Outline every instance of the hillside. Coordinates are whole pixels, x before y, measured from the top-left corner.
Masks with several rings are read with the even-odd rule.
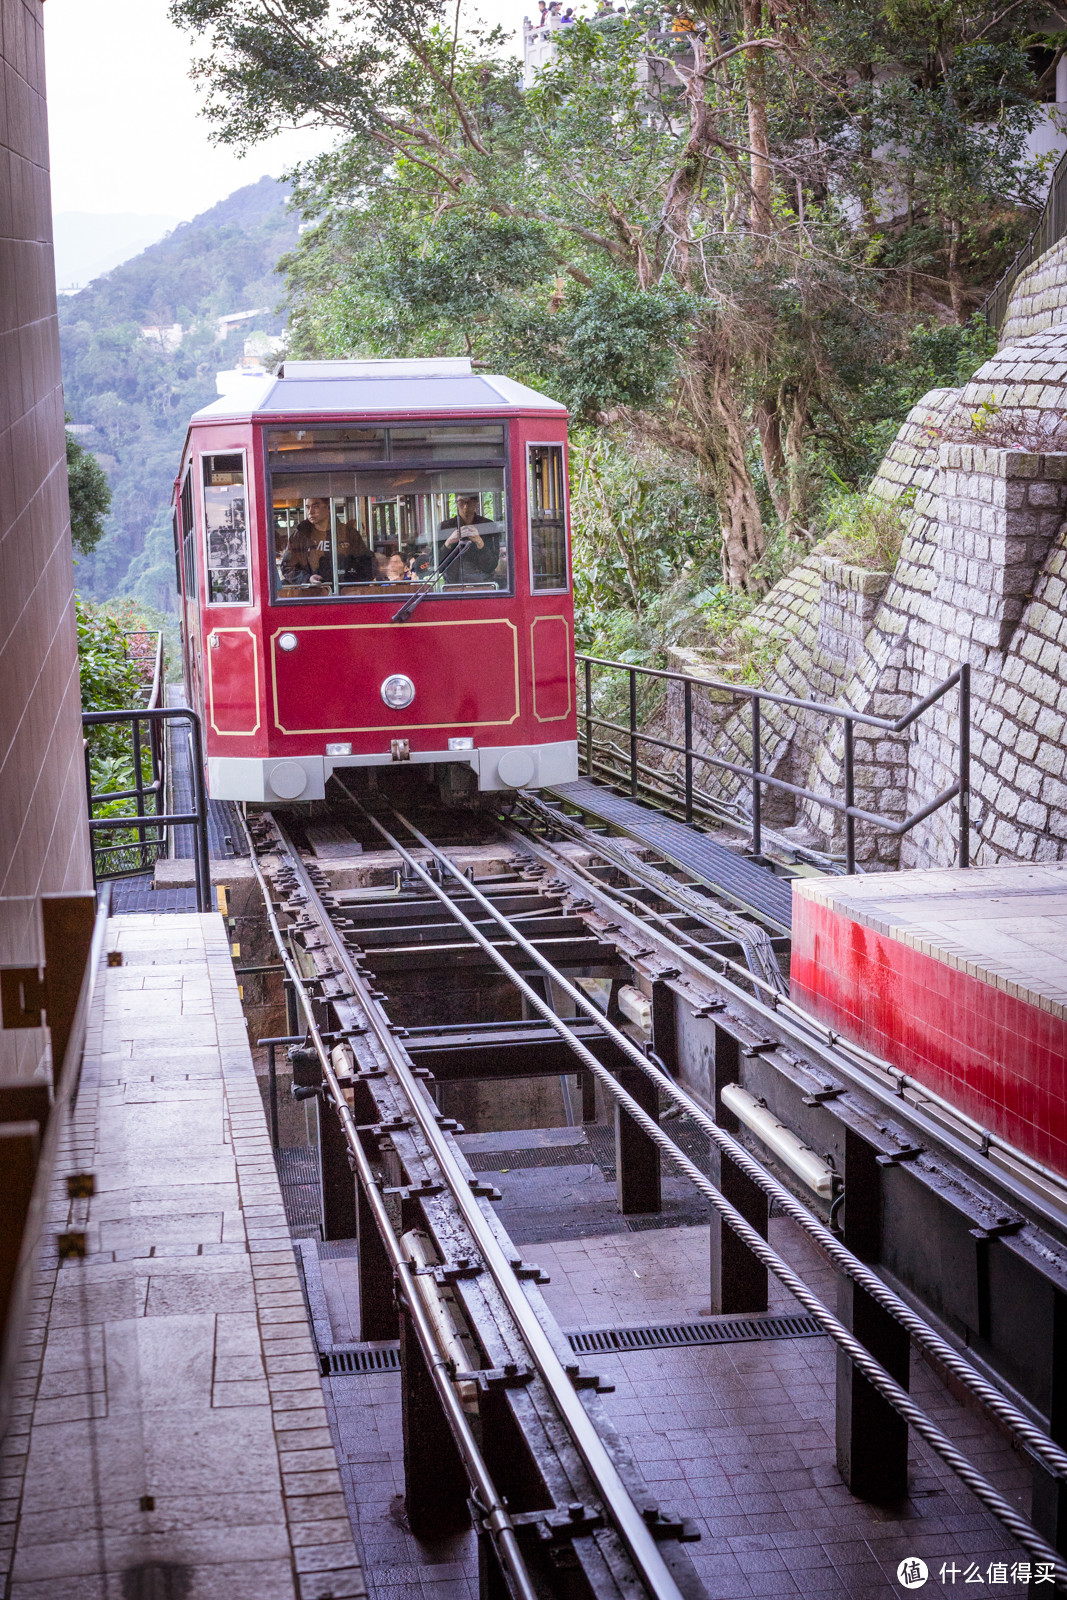
[[[280,336],[285,320],[274,311],[282,294],[274,263],[297,240],[297,218],[286,210],[288,188],[267,177],[237,192],[73,296],[60,299],[59,314],[66,407],[80,442],[95,453],[108,474],[114,497],[107,533],[91,557],[79,558],[78,589],[96,600],[127,593],[158,609],[173,609],[175,598],[169,503],[171,487],[190,414],[215,398],[215,374],[251,348],[266,349]],[[257,314],[220,338],[217,319],[254,308]]]

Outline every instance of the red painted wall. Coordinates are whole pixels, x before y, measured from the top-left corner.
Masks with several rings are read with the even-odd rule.
[[[856,1043],[908,1073],[1017,1148],[1067,1177],[1067,1022],[992,985],[799,895],[794,897],[791,988],[794,999]]]

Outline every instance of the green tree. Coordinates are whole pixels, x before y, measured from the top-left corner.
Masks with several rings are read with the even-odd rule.
[[[495,36],[460,35],[459,19],[428,0],[372,0],[360,7],[310,0],[173,0],[172,15],[200,37],[208,113],[220,139],[247,146],[290,121],[334,128],[338,147],[303,171],[294,198],[313,226],[288,262],[294,302],[294,351],[327,355],[467,350],[529,378],[567,402],[580,419],[690,460],[697,484],[717,509],[724,577],[734,588],[759,589],[770,528],[808,538],[822,457],[840,447],[855,417],[870,423],[869,389],[905,362],[916,320],[968,315],[967,280],[997,270],[989,215],[1013,216],[1036,200],[1041,167],[1025,161],[1025,139],[1039,112],[1022,38],[1039,11],[1029,0],[1003,11],[982,0],[966,11],[943,0],[828,0],[793,9],[751,0],[677,7],[694,26],[684,36],[649,36],[641,19],[613,17],[560,32],[555,61],[524,94]]]
[[[68,431],[66,435],[66,453],[72,541],[75,550],[87,555],[93,551],[104,533],[105,519],[111,507],[112,496],[107,477],[92,454]]]

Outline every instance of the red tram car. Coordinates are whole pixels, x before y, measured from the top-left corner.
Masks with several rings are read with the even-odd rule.
[[[399,763],[467,764],[482,791],[544,786],[578,776],[568,529],[565,407],[508,378],[474,373],[467,359],[287,362],[276,375],[221,374],[219,399],[192,417],[175,491],[174,519],[186,684],[190,702],[204,720],[208,790],[215,799],[303,802],[321,798],[333,770]]]

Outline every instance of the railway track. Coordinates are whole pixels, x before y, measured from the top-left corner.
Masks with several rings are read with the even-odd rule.
[[[402,872],[390,893],[336,890],[304,854],[287,820],[264,812],[249,822],[250,848],[305,1039],[294,1060],[295,1091],[316,1101],[327,1231],[358,1236],[364,1339],[401,1338],[409,1515],[414,1530],[440,1533],[473,1518],[489,1570],[516,1597],[583,1589],[598,1596],[639,1590],[665,1599],[694,1592],[685,1521],[653,1505],[637,1472],[614,1451],[598,1410],[596,1376],[581,1371],[536,1288],[536,1275],[495,1218],[487,1188],[470,1169],[434,1099],[427,1060],[439,1071],[477,1055],[480,1071],[555,1072],[577,1072],[588,1104],[592,1083],[616,1110],[621,1207],[648,1210],[662,1161],[686,1178],[745,1255],[780,1280],[903,1430],[919,1434],[1065,1593],[1067,1566],[1047,1536],[1019,1513],[908,1393],[906,1372],[820,1299],[766,1238],[771,1202],[800,1228],[859,1297],[1005,1431],[1051,1485],[1067,1485],[1067,1453],[997,1381],[853,1249],[861,1218],[848,1219],[849,1176],[826,1206],[806,1202],[740,1139],[719,1098],[685,1086],[685,1017],[740,1055],[854,1140],[871,1131],[886,1167],[942,1197],[975,1169],[966,1216],[1015,1252],[1059,1269],[1059,1198],[1043,1173],[1014,1171],[998,1152],[857,1057],[791,1005],[784,990],[774,932],[533,800],[504,825],[516,871],[479,881],[404,813],[380,804],[372,811],[345,785],[345,817],[392,852]],[[491,1030],[443,1022],[431,1040],[403,1026],[413,964],[423,984],[449,986],[444,974],[479,976],[507,1015]],[[706,1133],[718,1164],[715,1182],[667,1131],[672,1114]],[[619,991],[650,990],[651,1038],[619,1012]]]

